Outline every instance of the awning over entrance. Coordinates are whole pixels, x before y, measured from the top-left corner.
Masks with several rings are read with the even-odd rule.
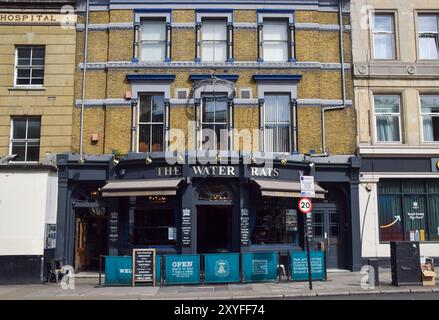
[[[104,197],[137,196],[149,196],[172,195],[176,195],[178,185],[183,179],[151,179],[149,180],[140,180],[118,181],[113,181],[109,182],[101,189],[103,198]]]
[[[259,185],[261,190],[262,196],[278,197],[299,198],[301,197],[301,191],[300,182],[280,181],[267,180],[259,179],[251,179]],[[315,184],[315,198],[324,199],[324,196],[327,191],[320,187],[319,185]]]

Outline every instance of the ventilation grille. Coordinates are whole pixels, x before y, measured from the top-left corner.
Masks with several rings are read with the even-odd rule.
[[[184,89],[180,89],[182,90],[177,90],[177,98],[180,99],[187,99],[188,93],[188,91]]]
[[[251,99],[252,97],[252,95],[251,90],[247,89],[244,89],[240,91],[240,95],[241,99]]]

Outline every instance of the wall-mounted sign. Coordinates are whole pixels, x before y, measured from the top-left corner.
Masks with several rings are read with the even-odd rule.
[[[250,173],[252,177],[279,177],[280,174],[279,169],[275,168],[255,167],[251,167],[251,171]]]
[[[237,176],[237,168],[233,166],[219,165],[213,166],[192,166],[192,172],[194,176]]]
[[[189,209],[183,209],[182,212],[182,246],[185,247],[190,247],[191,243],[191,210]]]
[[[116,212],[112,212],[110,213],[109,228],[110,228],[109,233],[109,238],[112,243],[113,241],[113,243],[118,241],[118,213]]]
[[[137,283],[150,283],[155,287],[156,279],[156,267],[155,263],[156,259],[156,249],[133,249],[133,271],[132,284],[133,288]]]
[[[165,176],[169,177],[170,176],[174,176],[178,177],[182,175],[182,172],[180,167],[174,166],[170,166],[168,167],[157,167],[156,170],[157,176],[162,177],[160,176]]]
[[[70,19],[68,21],[69,24],[75,24],[77,19],[76,15],[70,13],[62,14],[52,14],[30,13],[0,13],[0,24],[56,24],[67,23],[66,19]]]
[[[241,246],[248,246],[249,244],[249,214],[248,209],[244,208],[242,209],[241,210],[241,219],[240,217],[241,223],[240,227],[241,231]]]

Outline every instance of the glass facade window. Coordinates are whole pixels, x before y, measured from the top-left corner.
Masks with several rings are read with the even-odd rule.
[[[439,183],[434,180],[428,180],[408,179],[404,180],[394,179],[386,179],[380,181],[378,185],[378,201],[379,217],[380,241],[439,241]]]
[[[13,117],[12,122],[11,143],[11,147],[10,154],[16,154],[17,156],[13,161],[22,162],[36,162],[39,160],[40,138],[41,117]]]
[[[272,198],[274,199],[263,199],[257,206],[256,217],[253,228],[252,227],[251,240],[252,244],[291,244],[298,245],[299,237],[299,228],[297,211],[293,206],[290,200],[278,199]]]
[[[289,43],[288,20],[277,19],[277,20],[264,19],[263,26],[263,32],[262,36],[263,46],[263,60],[267,62],[284,62],[288,61],[289,53]]]
[[[176,227],[174,211],[170,209],[158,209],[154,210],[135,210],[134,235],[134,245],[138,246],[153,245],[176,245],[176,237],[175,233]]]
[[[165,61],[166,57],[167,34],[166,21],[165,19],[146,19],[141,21],[141,37],[140,44],[141,50],[140,59],[143,61]]]
[[[227,59],[227,20],[212,20],[208,19],[202,21],[201,32],[201,60],[204,62],[225,62]]]
[[[423,14],[418,16],[419,28],[419,55],[420,59],[439,59],[439,15],[435,14]]]
[[[395,41],[395,33],[394,14],[375,14],[374,18],[373,31],[373,59],[383,59],[392,60],[396,58]]]
[[[201,150],[229,150],[228,115],[228,100],[227,96],[204,96],[202,99],[201,125],[202,145]]]
[[[139,136],[139,152],[155,152],[164,151],[164,114],[165,112],[164,95],[143,95],[140,97],[139,110],[138,130]]]
[[[16,48],[16,60],[15,81],[15,85],[20,86],[42,86],[44,81],[45,50],[45,47],[41,46],[20,46]]]
[[[376,128],[376,142],[401,142],[401,136],[400,127],[401,119],[400,100],[400,96],[396,95],[374,95],[374,108]]]
[[[426,95],[420,97],[421,105],[421,112],[423,132],[423,138],[424,142],[439,142],[439,96]]]
[[[289,95],[266,94],[265,96],[264,111],[264,118],[265,122],[264,127],[264,145],[265,143],[264,150],[267,152],[289,153],[291,151],[290,140],[291,120],[290,99]]]

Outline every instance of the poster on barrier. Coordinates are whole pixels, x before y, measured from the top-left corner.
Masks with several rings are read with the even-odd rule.
[[[205,283],[225,283],[238,282],[240,281],[239,262],[239,254],[228,253],[230,254],[208,254],[204,255],[205,275]]]
[[[291,265],[291,279],[294,281],[308,281],[308,270],[307,255],[306,251],[290,251]],[[311,267],[312,280],[325,280],[325,259],[323,251],[310,251]]]
[[[278,253],[272,252],[267,253],[246,253],[242,254],[242,263],[243,277],[246,282],[262,282],[266,281],[269,282],[276,281],[278,277],[277,273],[278,259]]]
[[[200,282],[200,255],[166,255],[165,258],[165,266],[166,284],[170,285],[175,284],[192,284]]]
[[[105,286],[115,286],[119,285],[122,286],[124,285],[131,286],[132,280],[132,256],[105,256]]]

